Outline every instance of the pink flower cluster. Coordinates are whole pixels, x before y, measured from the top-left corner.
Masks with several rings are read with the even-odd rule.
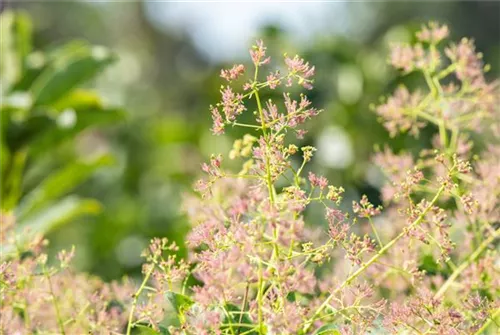
[[[437,46],[448,34],[448,28],[433,22],[417,33],[417,38],[428,44],[405,45],[397,44],[392,47],[391,62],[394,67],[407,73],[416,71],[421,73],[426,81],[429,94],[424,94],[419,90],[411,92],[403,85],[398,88],[393,96],[388,98],[386,103],[382,104],[376,108],[376,112],[384,121],[384,125],[392,136],[407,131],[414,135],[418,135],[419,129],[429,122],[435,124],[441,117],[446,123],[446,128],[467,129],[478,131],[485,118],[498,122],[498,107],[500,103],[500,96],[498,92],[499,81],[488,83],[484,77],[485,67],[482,61],[482,53],[476,53],[473,40],[465,38],[461,40],[459,44],[451,44],[444,48],[444,55]],[[448,80],[454,75],[458,82]]]
[[[0,263],[0,334],[30,334],[37,333],[68,334],[101,333],[113,334],[121,332],[127,324],[127,316],[134,287],[130,281],[106,283],[97,278],[72,271],[69,265],[74,254],[74,248],[70,251],[61,251],[57,256],[58,264],[54,266],[48,264],[48,256],[42,251],[48,242],[37,236],[26,245],[26,249],[16,258]],[[6,246],[17,236],[13,226],[15,219],[11,214],[2,213],[2,246]]]
[[[279,77],[279,72],[271,72],[264,82],[249,81],[245,86],[249,99],[255,99],[259,110],[254,124],[238,124],[261,132],[249,157],[245,174],[233,175],[224,172],[215,182],[208,171],[214,202],[190,197],[187,207],[191,222],[197,223],[190,238],[196,265],[193,273],[203,284],[194,288],[196,300],[209,314],[218,309],[223,317],[218,329],[220,333],[231,333],[230,320],[238,319],[254,333],[308,334],[333,325],[343,334],[357,334],[382,328],[386,332],[399,333],[404,330],[426,333],[438,332],[454,334],[472,333],[486,329],[499,304],[483,298],[476,309],[468,309],[468,302],[478,298],[472,284],[460,292],[467,300],[449,301],[446,294],[458,284],[471,282],[464,274],[472,273],[482,261],[479,256],[500,234],[493,224],[497,218],[469,221],[481,207],[475,196],[480,193],[474,185],[482,180],[468,161],[471,157],[471,142],[465,140],[470,129],[463,119],[465,112],[459,111],[460,119],[453,119],[446,108],[467,94],[479,106],[485,106],[491,117],[499,117],[490,96],[495,90],[494,84],[478,84],[477,63],[462,50],[455,60],[447,50],[451,64],[443,64],[435,46],[447,37],[449,28],[432,23],[417,33],[417,38],[428,45],[395,47],[392,62],[406,72],[420,70],[431,85],[427,92],[412,93],[402,85],[387,102],[375,108],[393,137],[406,130],[417,136],[421,128],[432,124],[439,130],[431,148],[422,150],[418,160],[408,153],[393,154],[388,148],[374,156],[374,160],[387,174],[389,181],[382,191],[387,210],[371,204],[366,196],[353,202],[352,211],[358,218],[351,219],[349,213],[335,207],[341,202],[343,189],[329,184],[328,179],[310,172],[306,178],[301,177],[304,165],[312,159],[315,149],[284,143],[285,130],[303,131],[298,126],[318,113],[304,95],[298,101],[284,95],[284,112],[272,101],[260,103],[259,92],[264,88],[274,89],[284,81],[288,84],[298,77],[298,85],[306,86],[315,69],[297,56],[285,60],[289,72],[288,77]],[[328,234],[326,238],[304,224],[304,212],[312,201],[325,205]],[[462,90],[449,83],[440,87],[440,81],[454,73],[460,81],[465,77],[457,72],[466,66],[469,80]],[[276,182],[289,172],[292,177],[289,184],[278,191]],[[429,274],[421,255],[429,255],[437,271]],[[465,234],[466,248],[456,249],[457,240],[451,237],[457,234]],[[494,294],[500,289],[495,280],[480,284]],[[302,165],[297,169],[289,160],[302,150]],[[382,289],[400,293],[387,301],[382,295]],[[489,198],[487,208],[498,210],[498,200]],[[489,129],[488,122],[480,122],[473,129]],[[260,58],[265,56],[265,47],[259,42]],[[488,169],[486,178],[496,180]],[[238,306],[226,312],[224,306]],[[257,69],[263,64],[254,60]],[[488,190],[499,187],[495,182]],[[445,205],[454,200],[455,206]],[[471,231],[467,225],[477,226]]]

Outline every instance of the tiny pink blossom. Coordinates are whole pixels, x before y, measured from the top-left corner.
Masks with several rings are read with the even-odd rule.
[[[221,70],[220,78],[221,77],[225,79],[229,82],[235,80],[245,72],[245,68],[244,65],[240,64],[238,65],[234,65],[231,69],[225,70]]]

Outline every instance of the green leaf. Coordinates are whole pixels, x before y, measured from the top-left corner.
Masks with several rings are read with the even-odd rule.
[[[102,109],[101,99],[97,93],[87,90],[81,89],[77,89],[64,96],[51,106],[58,110],[62,111],[69,108],[77,110],[89,109],[91,108],[98,109]]]
[[[232,314],[234,315],[229,321],[227,315],[224,323],[230,324],[228,323],[236,324],[234,323],[253,325],[253,324],[248,314],[246,312],[240,319],[240,315],[239,312],[241,312],[241,308],[232,304],[227,304],[226,303],[225,308],[228,313],[231,312],[237,312],[239,313],[237,314]],[[240,328],[241,332],[246,331],[248,335],[255,335],[258,333],[253,331],[252,332],[248,332],[248,328],[238,327],[239,326],[234,326],[232,327],[237,329]]]
[[[15,83],[21,79],[26,67],[26,56],[31,52],[32,44],[31,36],[32,34],[32,25],[28,15],[22,12],[5,11],[0,17],[0,29],[2,33],[2,37],[0,40],[0,70],[2,81],[4,86],[2,89],[6,91]]]
[[[170,303],[175,310],[179,321],[182,325],[186,321],[184,313],[190,309],[190,307],[195,303],[192,299],[187,296],[170,291],[165,293],[165,297]]]
[[[4,176],[6,172],[7,167],[10,160],[10,153],[8,148],[5,144],[3,140],[0,143],[0,158],[1,156],[0,163],[2,176]]]
[[[53,149],[59,145],[66,143],[82,132],[82,130],[94,127],[118,124],[120,122],[124,120],[125,114],[123,110],[119,109],[105,109],[89,108],[91,109],[75,110],[76,122],[73,127],[61,127],[54,121],[51,128],[38,135],[30,144],[30,153],[33,157],[39,155],[45,154],[47,150]]]
[[[21,195],[23,173],[27,157],[27,151],[19,151],[14,154],[12,158],[12,164],[7,174],[4,176],[5,180],[2,180],[1,205],[2,210],[6,210],[8,211],[14,208],[18,202]]]
[[[337,326],[333,324],[326,324],[319,328],[314,334],[315,335],[341,335],[340,331],[339,331]]]
[[[100,167],[111,165],[114,161],[111,155],[104,155],[90,162],[76,162],[69,164],[60,170],[53,173],[41,182],[38,186],[22,199],[19,205],[16,209],[16,217],[20,219],[32,213],[48,202],[52,201],[65,194],[84,181]]]
[[[434,259],[433,255],[430,254],[426,254],[421,257],[419,266],[419,270],[422,271],[426,271],[427,274],[431,275],[435,275],[440,272],[440,267],[438,263]]]
[[[95,126],[113,125],[123,121],[125,117],[125,111],[116,108],[104,109],[96,107],[88,107],[74,110],[76,120],[74,125],[70,127],[63,127],[58,124],[56,119],[43,115],[35,115],[28,118],[25,122],[19,123],[8,122],[6,126],[5,136],[8,149],[12,152],[19,150],[24,146],[30,145],[30,155],[44,154],[49,150],[53,150],[58,144],[67,142],[73,138],[83,130]]]
[[[44,115],[33,115],[23,122],[8,122],[7,128],[5,133],[7,146],[13,152],[20,150],[24,146],[35,140],[35,138],[44,132],[49,130],[55,127],[55,121],[49,117]]]
[[[137,325],[132,329],[134,330],[134,334],[141,335],[170,335],[170,333],[165,327],[161,326],[159,327],[161,331],[157,331],[147,326],[141,325]]]
[[[232,304],[226,304],[225,309],[229,312],[241,312],[241,308]],[[249,317],[247,313],[245,313],[241,319],[241,323],[252,324],[252,322]],[[238,314],[236,317],[231,320],[231,322],[235,323],[239,323],[240,319],[239,315]]]
[[[125,112],[121,109],[115,108],[104,109],[98,108],[88,108],[84,109],[75,109],[77,120],[75,127],[79,131],[85,128],[90,127],[96,125],[111,125],[124,120],[125,116]]]
[[[187,296],[173,292],[170,291],[165,293],[166,298],[171,304],[179,316],[183,316],[184,312],[188,310],[194,303],[192,299]]]
[[[137,325],[132,329],[134,330],[134,334],[141,335],[160,335],[160,333],[151,328],[147,326],[141,325]]]
[[[99,46],[92,46],[85,42],[81,41],[73,41],[53,51],[49,56],[49,66],[43,70],[42,74],[36,78],[31,88],[33,96],[34,106],[50,105],[56,102],[75,88],[93,77],[107,66],[115,60],[115,56],[106,48]]]
[[[45,235],[51,231],[80,217],[86,215],[95,215],[101,211],[101,204],[95,200],[89,199],[82,199],[75,196],[68,196],[37,213],[17,222],[16,229],[17,240],[16,245],[8,244],[0,246],[0,259],[8,258],[14,254],[17,249],[22,249],[38,234]]]

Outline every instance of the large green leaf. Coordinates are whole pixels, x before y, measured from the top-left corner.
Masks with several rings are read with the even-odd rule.
[[[114,108],[107,109],[94,106],[92,107],[84,107],[76,109],[68,109],[68,113],[74,113],[75,123],[69,126],[61,126],[56,119],[42,114],[29,117],[26,121],[19,123],[8,123],[5,135],[7,147],[12,152],[16,151],[29,144],[31,155],[36,155],[53,149],[60,143],[69,141],[83,130],[93,126],[111,125],[116,124],[124,120],[125,114],[123,110]]]
[[[37,212],[17,222],[16,231],[16,245],[8,244],[0,246],[0,259],[4,259],[13,255],[17,249],[22,249],[38,234],[45,235],[60,226],[68,223],[84,215],[95,215],[101,211],[101,207],[100,203],[92,199],[82,199],[75,196],[69,196],[57,202],[52,204],[45,209]]]
[[[30,145],[30,154],[34,157],[38,155],[42,155],[48,150],[50,150],[58,146],[59,144],[66,143],[71,140],[85,129],[94,127],[115,125],[124,120],[125,114],[123,110],[114,108],[107,109],[94,108],[78,110],[73,110],[75,119],[75,124],[68,127],[61,127],[55,120],[50,129],[38,135],[35,140]]]
[[[45,179],[33,190],[22,199],[15,212],[17,218],[21,219],[37,210],[45,204],[56,199],[65,194],[84,181],[96,170],[101,167],[111,165],[114,161],[112,157],[108,155],[104,155],[90,162],[74,162],[55,172],[50,175]]]
[[[60,111],[70,108],[77,110],[92,109],[90,108],[98,109],[102,108],[102,104],[100,96],[95,92],[89,90],[81,89],[75,89],[75,90],[67,94],[57,101],[56,103],[52,104],[52,107]]]
[[[75,88],[93,77],[104,68],[115,60],[115,56],[106,48],[99,46],[92,46],[83,41],[73,41],[55,50],[49,54],[49,64],[34,82],[31,88],[34,106],[49,105],[56,102]]]
[[[16,205],[21,195],[22,187],[22,181],[25,163],[27,158],[27,151],[17,151],[13,156],[11,160],[9,168],[5,175],[2,175],[1,195],[1,208],[8,211],[12,210]]]
[[[6,168],[7,170],[8,163],[10,160],[10,153],[8,149],[3,140],[0,143],[0,157],[1,157],[0,162],[2,177],[6,172]]]
[[[9,122],[5,133],[5,137],[8,148],[13,152],[20,150],[23,147],[27,145],[44,132],[54,128],[55,122],[53,119],[45,115],[35,115],[29,117],[23,122]]]
[[[0,47],[0,70],[2,81],[2,90],[7,91],[13,84],[21,79],[25,70],[26,64],[26,56],[31,52],[32,44],[31,40],[32,28],[31,22],[29,18],[26,14],[21,12],[6,11],[0,15],[0,28],[1,32]]]

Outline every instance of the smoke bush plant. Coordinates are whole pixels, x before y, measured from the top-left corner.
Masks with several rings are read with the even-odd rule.
[[[133,294],[129,284],[97,284],[97,290],[87,282],[76,290],[72,281],[65,281],[67,252],[62,257],[61,271],[52,271],[45,266],[46,256],[24,256],[2,265],[2,332],[11,334],[16,330],[22,333],[35,329],[61,333],[96,331],[100,333],[195,334],[354,334],[377,333],[412,334],[482,334],[498,327],[500,283],[498,251],[495,247],[500,233],[500,136],[498,83],[486,83],[481,55],[475,52],[473,41],[465,39],[443,48],[440,43],[448,37],[448,27],[432,23],[417,33],[417,45],[393,45],[390,63],[405,73],[420,72],[427,85],[425,90],[412,92],[403,85],[374,109],[391,135],[408,132],[415,136],[426,126],[437,130],[431,147],[424,149],[415,157],[407,152],[393,153],[387,148],[376,153],[373,160],[386,173],[388,182],[381,192],[385,209],[372,205],[366,196],[353,203],[351,214],[341,208],[343,188],[329,184],[325,177],[303,172],[316,151],[312,146],[297,147],[291,140],[304,136],[303,123],[319,113],[305,95],[284,94],[281,102],[261,99],[262,91],[297,85],[307,89],[313,89],[314,67],[298,56],[285,58],[284,67],[267,72],[271,61],[261,40],[250,50],[253,72],[241,64],[220,72],[226,83],[221,89],[222,101],[210,108],[213,120],[212,132],[217,135],[233,127],[245,127],[249,133],[235,141],[228,158],[242,161],[240,172],[229,172],[222,167],[223,155],[215,155],[201,167],[206,176],[195,185],[201,196],[189,196],[185,202],[186,213],[194,226],[187,239],[190,255],[187,260],[178,260],[175,255],[177,247],[164,239],[154,239],[147,251],[143,282]],[[304,210],[314,201],[324,206],[328,230],[304,223]],[[52,307],[39,308],[32,304],[52,301]],[[254,122],[242,121],[246,113],[254,115]],[[66,297],[73,290],[72,300]]]

